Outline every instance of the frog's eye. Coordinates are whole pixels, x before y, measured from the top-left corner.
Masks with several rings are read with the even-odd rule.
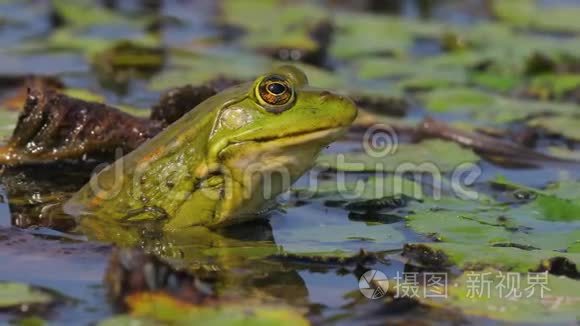
[[[294,94],[293,88],[288,81],[281,77],[277,76],[270,76],[261,81],[257,88],[257,97],[264,105],[269,112],[278,113],[284,111],[288,106],[286,105],[293,100]]]

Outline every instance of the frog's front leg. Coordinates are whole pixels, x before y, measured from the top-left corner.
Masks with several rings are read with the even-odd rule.
[[[176,231],[184,228],[198,225],[207,226],[214,224],[214,218],[224,193],[224,180],[222,175],[213,175],[199,183],[195,187],[192,193],[187,197],[183,203],[177,210],[174,216],[165,224],[164,229],[169,232]]]

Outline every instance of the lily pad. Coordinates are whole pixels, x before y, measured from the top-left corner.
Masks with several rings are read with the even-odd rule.
[[[148,47],[154,47],[159,45],[160,39],[152,35],[144,34],[140,32],[131,33],[111,39],[98,35],[93,35],[85,31],[69,28],[62,28],[56,30],[43,40],[36,40],[33,42],[24,42],[19,46],[11,51],[15,53],[24,54],[34,54],[50,52],[56,53],[63,52],[70,52],[82,54],[87,60],[92,60],[94,56],[113,47],[119,42],[126,42],[130,39],[131,42],[139,46]]]
[[[448,288],[448,300],[433,300],[429,301],[432,305],[459,308],[465,313],[502,321],[525,323],[574,323],[578,317],[578,307],[580,288],[580,282],[564,277],[558,277],[542,273],[538,274],[512,274],[512,283],[516,278],[519,284],[508,286],[506,275],[494,270],[467,272],[450,284]],[[479,284],[483,284],[481,288],[478,288]]]
[[[270,33],[272,28],[293,29],[293,31],[305,31],[304,27],[313,22],[319,21],[328,17],[327,11],[318,6],[307,4],[293,4],[290,6],[287,2],[279,0],[261,0],[249,2],[241,0],[225,0],[222,4],[222,15],[219,20],[224,23],[243,27],[251,33]]]
[[[420,233],[434,235],[439,241],[468,244],[482,244],[496,246],[510,246],[533,249],[564,250],[578,240],[580,236],[580,230],[569,229],[551,222],[536,221],[520,213],[526,213],[530,210],[512,212],[482,207],[480,211],[468,212],[453,210],[422,211],[409,215],[407,219],[408,226]],[[538,226],[547,226],[548,230],[537,229]]]
[[[521,78],[512,74],[500,74],[493,72],[481,72],[477,73],[472,73],[470,77],[470,81],[475,84],[483,87],[487,89],[493,90],[498,92],[505,93],[517,87],[521,82]]]
[[[57,16],[65,23],[77,27],[85,27],[97,25],[125,24],[128,22],[137,23],[140,21],[136,19],[130,20],[128,17],[107,9],[101,6],[97,3],[93,1],[81,0],[72,2],[65,0],[56,0],[51,2]]]
[[[526,117],[543,113],[554,113],[571,114],[577,110],[577,105],[571,104],[524,100],[495,95],[479,90],[472,88],[459,88],[436,89],[422,96],[423,101],[427,110],[439,113],[447,113],[449,112],[466,114],[480,121],[485,121],[495,123],[505,123],[526,118]]]
[[[330,50],[331,54],[337,58],[346,59],[351,59],[359,56],[372,55],[383,55],[388,54],[403,58],[414,44],[414,39],[418,37],[438,37],[444,29],[444,25],[436,23],[423,23],[419,24],[413,21],[401,19],[393,16],[384,16],[365,13],[353,13],[339,12],[334,17],[334,21],[337,27],[337,32]]]
[[[393,54],[398,56],[402,56],[411,47],[413,43],[410,33],[401,26],[395,18],[387,18],[379,16],[359,14],[361,15],[342,14],[336,17],[336,22],[338,29],[335,39],[330,49],[330,53],[334,56],[340,58],[347,59],[362,55],[385,54]],[[387,32],[390,37],[385,37]]]
[[[536,0],[514,0],[512,1],[497,1],[493,3],[493,10],[495,15],[502,20],[513,25],[518,27],[529,28],[548,31],[565,32],[576,32],[580,31],[580,24],[577,18],[580,13],[580,9],[568,6],[564,7],[559,6],[547,7],[539,7]]]
[[[371,153],[361,153],[327,154],[320,157],[317,162],[319,166],[342,171],[360,172],[369,171],[385,171],[402,173],[405,172],[420,172],[433,173],[438,174],[451,171],[460,165],[468,163],[475,164],[480,158],[470,150],[465,149],[454,143],[437,140],[430,140],[415,144],[392,144],[392,150],[387,148],[388,152],[383,155],[375,155],[383,152]],[[440,154],[445,152],[445,156]]]
[[[554,146],[549,146],[547,150],[553,156],[569,160],[573,160],[580,161],[580,152],[578,151],[567,149],[569,148]]]
[[[575,244],[580,238],[580,222],[578,218],[578,202],[580,198],[565,190],[571,187],[568,183],[562,188],[554,187],[546,191],[538,191],[537,198],[523,205],[506,206],[492,202],[474,202],[470,209],[466,210],[459,205],[449,205],[458,201],[447,197],[436,200],[425,200],[422,209],[416,207],[413,213],[407,217],[408,226],[420,233],[432,235],[444,242],[521,248],[533,250],[537,249],[552,250],[565,250]],[[558,197],[559,193],[566,193],[564,197]]]
[[[531,82],[528,91],[529,92],[543,99],[548,99],[553,98],[560,99],[570,92],[571,92],[580,88],[580,75],[576,74],[548,74],[534,77]]]
[[[16,308],[23,305],[47,305],[52,303],[57,299],[55,294],[43,289],[39,289],[23,283],[0,282],[0,309],[5,309]]]
[[[174,87],[182,86],[187,83],[197,86],[219,78],[226,78],[240,80],[250,80],[256,77],[260,72],[267,71],[272,63],[268,58],[252,54],[221,52],[215,53],[177,53],[172,55],[169,61],[170,68],[156,75],[151,81],[150,88],[154,90],[165,90]]]
[[[491,106],[495,101],[494,96],[474,89],[466,88],[453,88],[445,90],[430,92],[426,97],[425,106],[429,109],[435,112],[444,112],[452,110],[464,110],[464,108],[482,108]]]
[[[580,140],[580,128],[577,127],[580,125],[580,118],[576,116],[558,115],[559,116],[539,117],[528,121],[528,125],[533,127],[545,129],[549,132],[557,135],[561,135],[569,139],[574,140]]]
[[[580,268],[580,255],[572,253],[563,253],[546,250],[524,250],[519,248],[509,247],[495,247],[476,245],[445,243],[410,244],[406,251],[421,250],[421,248],[428,248],[435,251],[442,251],[451,263],[463,270],[482,270],[490,267],[497,270],[524,273],[539,270],[542,266],[546,265],[549,260],[556,257],[561,257],[567,259]]]
[[[355,256],[361,249],[371,252],[400,249],[405,238],[396,225],[379,223],[367,223],[347,220],[347,216],[342,214],[340,219],[329,216],[325,217],[324,211],[320,209],[314,209],[306,207],[300,207],[293,210],[287,218],[292,220],[293,224],[288,226],[287,222],[275,219],[272,221],[274,229],[274,238],[283,251],[287,253],[302,255],[329,255],[343,257]],[[317,223],[312,224],[314,218]]]
[[[297,311],[288,307],[278,306],[238,304],[233,303],[213,306],[195,306],[163,295],[144,293],[129,297],[128,302],[131,309],[131,317],[127,316],[114,317],[98,324],[104,326],[129,325],[148,325],[162,323],[166,323],[182,325],[194,324],[215,325],[300,325],[304,326],[311,324]]]
[[[462,67],[457,65],[448,67],[432,65],[427,65],[420,62],[402,59],[374,58],[364,58],[355,63],[359,67],[358,77],[364,80],[372,79],[387,78],[401,81],[396,85],[400,88],[413,90],[418,89],[428,89],[453,85],[459,85],[467,82],[467,71]]]

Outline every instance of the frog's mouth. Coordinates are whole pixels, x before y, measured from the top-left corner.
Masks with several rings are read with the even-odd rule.
[[[333,140],[337,138],[343,134],[346,130],[346,128],[342,126],[339,127],[325,128],[318,129],[313,131],[297,132],[290,133],[279,136],[267,137],[262,137],[246,140],[238,143],[253,142],[260,143],[267,144],[265,143],[275,142],[278,144],[284,144],[288,145],[303,144],[313,141],[321,140],[326,139]]]
[[[218,156],[221,161],[225,161],[234,157],[237,157],[241,164],[249,164],[258,160],[256,157],[266,153],[272,154],[274,153],[283,156],[285,151],[293,151],[304,152],[304,155],[313,150],[319,151],[332,142],[339,138],[342,134],[346,132],[347,128],[342,127],[334,127],[305,132],[296,132],[270,137],[263,137],[232,141],[220,151]]]

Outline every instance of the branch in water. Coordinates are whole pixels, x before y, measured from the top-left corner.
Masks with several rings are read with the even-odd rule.
[[[420,139],[429,138],[437,138],[454,142],[466,147],[471,148],[479,154],[495,162],[510,165],[517,165],[538,166],[550,163],[568,163],[576,165],[580,163],[576,161],[563,159],[535,151],[513,142],[478,133],[464,131],[454,128],[447,124],[429,117],[422,121],[416,128],[415,133],[416,137]]]

